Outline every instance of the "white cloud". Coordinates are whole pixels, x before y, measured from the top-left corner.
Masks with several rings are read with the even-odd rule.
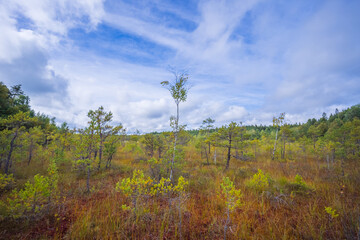
[[[0,76],[10,78],[6,83],[13,84],[21,82],[29,89],[33,88],[29,93],[35,109],[41,111],[78,126],[86,124],[88,110],[103,106],[114,113],[114,120],[133,130],[137,128],[144,131],[169,129],[169,116],[175,113],[175,105],[168,92],[160,86],[159,82],[171,79],[172,75],[165,70],[168,64],[189,70],[191,83],[195,85],[190,91],[188,101],[181,104],[181,121],[191,128],[197,128],[205,118],[212,117],[220,125],[233,121],[249,124],[270,123],[273,116],[280,112],[286,112],[290,122],[304,121],[309,117],[319,117],[323,111],[333,111],[334,106],[342,107],[357,103],[360,96],[360,73],[357,65],[360,60],[360,48],[357,42],[360,36],[358,12],[360,6],[355,0],[346,4],[333,1],[318,2],[230,1],[201,1],[189,11],[172,3],[159,1],[155,3],[139,2],[128,4],[116,1],[105,2],[101,0],[60,1],[42,0],[26,1],[15,0],[0,5],[0,41]],[[96,32],[96,26],[102,22],[107,26],[118,29],[121,33],[151,42],[172,52],[162,59],[155,50],[136,48],[136,56],[149,59],[153,56],[158,61],[149,63],[145,66],[122,56],[110,58],[80,47],[76,39],[69,39],[68,32],[74,27]],[[175,15],[177,19],[190,22],[192,27],[179,27],[176,22],[153,12],[155,7],[160,11]],[[104,39],[106,43],[114,49],[129,46],[117,46],[114,39]],[[62,96],[68,97],[65,102],[61,101]],[[21,67],[21,73],[15,71]],[[244,31],[244,26],[250,30]],[[136,39],[132,44],[136,46]]]

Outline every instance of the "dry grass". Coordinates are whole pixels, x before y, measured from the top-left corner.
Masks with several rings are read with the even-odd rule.
[[[347,161],[345,168],[345,177],[341,177],[340,171],[336,166],[328,171],[326,164],[312,158],[282,162],[272,161],[263,156],[254,161],[242,162],[232,158],[229,171],[224,172],[224,160],[219,152],[218,164],[204,165],[198,154],[189,147],[182,171],[190,182],[187,191],[187,199],[182,208],[182,227],[181,231],[183,239],[222,239],[225,219],[225,207],[218,195],[221,179],[227,175],[243,193],[243,206],[232,213],[230,227],[227,235],[228,239],[356,239],[358,235],[358,221],[360,214],[360,184],[359,161]],[[91,179],[92,193],[85,194],[85,178],[69,171],[69,165],[60,166],[61,175],[60,184],[63,201],[53,211],[38,218],[20,222],[12,221],[0,221],[0,239],[34,239],[38,238],[69,239],[178,239],[180,235],[178,226],[179,218],[177,209],[164,198],[149,197],[142,202],[142,211],[135,216],[130,212],[121,209],[122,204],[129,203],[129,199],[120,193],[115,192],[115,183],[122,178],[129,177],[134,169],[148,170],[148,164],[133,160],[133,155],[120,153],[113,161],[113,168],[94,173]],[[246,187],[245,182],[260,168],[272,178],[272,188],[263,193],[256,192]],[[300,174],[311,190],[307,192],[291,192],[286,184],[292,182],[296,174]],[[333,219],[323,210],[329,206],[336,210],[340,215]],[[32,175],[29,170],[23,176]]]

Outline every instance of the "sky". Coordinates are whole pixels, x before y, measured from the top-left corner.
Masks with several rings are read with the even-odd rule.
[[[214,119],[217,127],[234,121],[246,124],[271,124],[273,117],[285,111],[287,123],[304,122],[313,117],[320,118],[323,112],[334,113],[336,108],[341,110],[360,103],[360,1],[320,0],[232,0],[198,1],[186,0],[172,1],[156,0],[152,1],[88,0],[0,0],[0,81],[9,86],[20,84],[31,100],[31,105],[34,110],[56,118],[57,123],[67,122],[71,127],[85,127],[88,121],[87,112],[102,106],[113,113],[113,124],[121,123],[131,132],[137,129],[142,132],[170,130],[169,118],[176,113],[176,106],[168,90],[160,86],[160,81],[174,81],[172,70],[188,73],[190,86],[186,102],[180,102],[180,122],[190,129],[198,128],[204,119],[210,117]]]

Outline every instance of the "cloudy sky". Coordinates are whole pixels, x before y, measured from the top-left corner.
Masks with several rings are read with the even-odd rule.
[[[191,128],[198,128],[204,119],[211,117],[220,125],[234,121],[250,124],[270,124],[273,116],[286,111],[288,122],[304,122],[311,117],[319,118],[323,112],[332,113],[336,108],[343,109],[360,102],[360,1],[298,0],[277,1],[267,0],[162,1],[78,0],[0,0],[0,80],[9,86],[20,83],[31,99],[31,106],[36,110],[55,117],[59,123],[65,121],[72,126],[82,127],[87,123],[87,111],[102,106],[113,112],[115,123],[121,122],[130,131],[137,129],[141,131],[164,130],[169,129],[169,117],[175,113],[175,105],[168,91],[160,86],[160,82],[174,79],[169,67],[188,71],[191,86],[187,101],[180,104],[181,122]]]

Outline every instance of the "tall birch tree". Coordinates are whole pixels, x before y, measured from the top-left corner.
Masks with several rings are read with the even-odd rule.
[[[179,121],[180,114],[178,113],[180,112],[179,108],[180,102],[184,102],[186,101],[188,92],[190,87],[188,83],[188,79],[189,79],[188,75],[186,73],[182,73],[174,72],[174,76],[175,78],[172,82],[166,81],[161,82],[161,85],[167,89],[170,93],[175,102],[176,106],[176,117],[171,117],[171,125],[173,129],[174,136],[173,155],[171,160],[170,169],[170,180],[173,181],[173,173],[174,163],[176,155],[177,144],[178,136],[180,128]]]

